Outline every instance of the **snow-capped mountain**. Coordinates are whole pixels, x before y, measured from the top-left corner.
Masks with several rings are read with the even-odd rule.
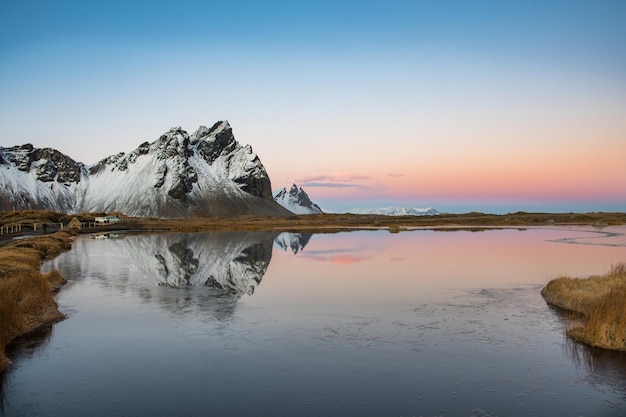
[[[0,148],[0,211],[7,211],[25,209],[47,209],[62,212],[73,212],[77,201],[82,198],[85,190],[85,183],[88,173],[84,164],[75,161],[71,158],[53,149],[38,149],[29,144],[7,148]]]
[[[63,212],[106,212],[117,211],[134,216],[171,217],[185,217],[191,215],[224,215],[245,214],[272,215],[288,213],[273,201],[270,180],[263,165],[249,145],[243,146],[236,141],[228,122],[222,121],[214,124],[210,129],[202,126],[192,136],[179,127],[173,128],[151,143],[146,142],[130,153],[112,155],[91,166],[86,166],[53,149],[36,149],[30,144],[8,148],[0,148],[0,210],[45,209]]]
[[[348,213],[355,214],[359,214],[366,215],[370,214],[392,216],[402,216],[411,215],[416,216],[435,215],[441,213],[432,208],[417,208],[395,207],[387,207],[385,208],[359,208],[353,209],[348,211]]]
[[[296,214],[318,214],[323,213],[319,206],[311,201],[307,193],[301,188],[300,188],[294,183],[288,192],[286,188],[283,188],[276,193],[273,200],[283,207]]]

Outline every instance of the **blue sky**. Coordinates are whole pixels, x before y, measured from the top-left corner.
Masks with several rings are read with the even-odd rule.
[[[318,202],[330,209],[377,205],[433,206],[448,211],[541,210],[577,211],[624,210],[626,206],[626,170],[621,169],[626,150],[626,1],[319,1],[315,2],[247,1],[113,1],[101,2],[0,1],[0,146],[30,142],[39,147],[54,147],[80,161],[90,164],[113,153],[130,151],[146,140],[152,141],[174,125],[190,131],[228,118],[240,143],[251,144],[267,168],[275,189],[297,182]]]

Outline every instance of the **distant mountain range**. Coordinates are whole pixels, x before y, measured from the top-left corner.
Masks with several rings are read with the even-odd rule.
[[[441,213],[436,210],[432,208],[418,208],[396,207],[387,207],[383,208],[358,208],[349,210],[348,213],[355,214],[369,215],[373,214],[375,215],[398,216],[406,216],[408,215],[417,216],[436,215]]]
[[[319,214],[323,212],[319,206],[313,202],[303,188],[299,187],[294,183],[289,190],[283,188],[274,194],[274,201],[295,214]],[[442,214],[434,208],[416,208],[392,206],[393,207],[375,208],[354,208],[344,213],[367,215],[404,216],[424,216]]]
[[[67,213],[82,212],[121,212],[128,215],[173,218],[194,215],[231,215],[244,214],[267,215],[287,215],[291,213],[273,201],[270,180],[262,163],[249,145],[243,146],[236,141],[229,123],[221,120],[209,128],[202,126],[190,135],[179,127],[172,128],[152,143],[145,142],[132,152],[114,154],[89,167],[52,148],[39,149],[30,144],[0,149],[0,211],[28,209],[44,209]]]

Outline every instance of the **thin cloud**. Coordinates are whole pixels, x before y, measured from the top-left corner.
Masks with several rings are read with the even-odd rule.
[[[338,174],[333,174],[329,175],[323,175],[308,177],[304,177],[297,180],[299,182],[305,183],[310,182],[335,182],[344,183],[354,181],[358,181],[371,179],[371,176],[360,175]]]
[[[343,249],[335,249],[315,250],[311,250],[307,251],[308,255],[313,256],[335,255],[339,254],[348,253],[354,252],[354,249],[345,249],[341,248]]]
[[[405,175],[401,173],[389,173],[388,176],[391,177],[402,177]]]
[[[312,188],[324,188],[322,187],[331,188],[358,188],[364,189],[368,188],[359,184],[334,183],[329,182],[323,183],[325,182],[306,182],[301,184],[303,187]]]
[[[359,181],[369,180],[371,177],[363,175],[354,175],[342,173],[338,173],[334,174],[320,175],[315,176],[305,177],[295,180],[304,187],[313,188],[349,188],[368,189],[370,188],[359,183]]]
[[[348,254],[342,254],[344,255],[321,256],[316,256],[306,255],[302,257],[311,261],[318,262],[323,262],[332,263],[336,265],[347,265],[362,262],[371,259],[371,256],[356,256]]]

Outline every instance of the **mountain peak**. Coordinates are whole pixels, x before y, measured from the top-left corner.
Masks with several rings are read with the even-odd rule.
[[[211,128],[208,128],[202,124],[190,137],[192,144],[200,140],[207,140],[211,137],[228,130],[233,131],[228,121],[223,121],[219,121],[213,124]]]
[[[274,197],[274,201],[296,214],[319,214],[323,212],[317,204],[313,203],[304,189],[300,188],[294,183],[288,192],[285,187],[278,191]]]

